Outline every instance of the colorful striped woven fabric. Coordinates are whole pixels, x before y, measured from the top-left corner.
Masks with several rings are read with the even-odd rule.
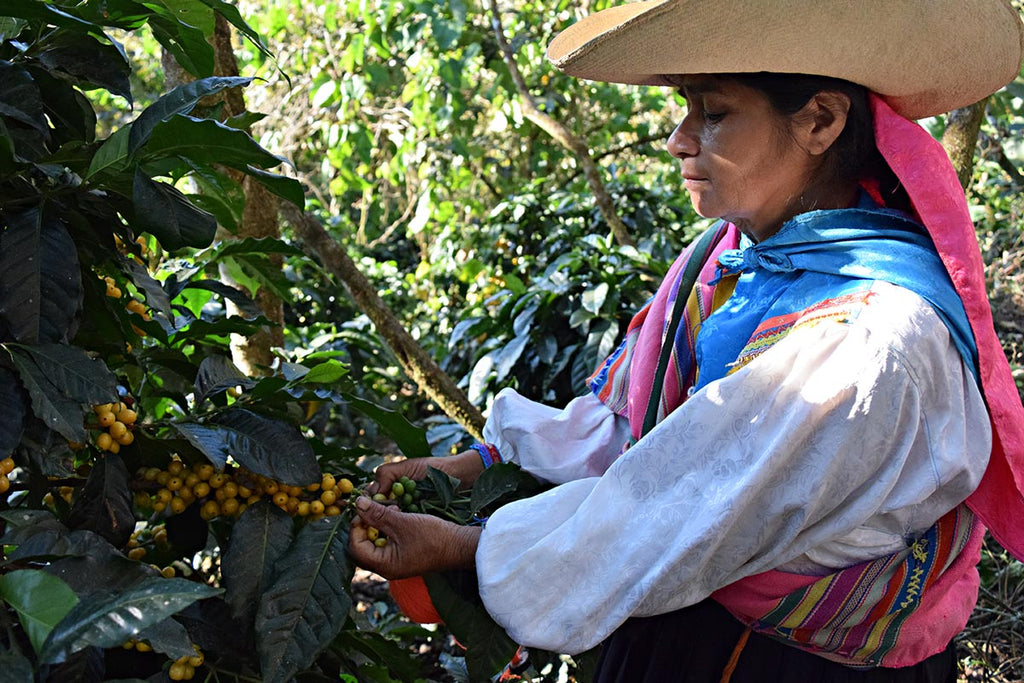
[[[903,552],[851,567],[821,578],[807,586],[782,597],[760,615],[745,619],[753,630],[785,641],[850,666],[880,666],[899,641],[901,630],[909,617],[925,603],[927,592],[960,555],[975,528],[974,514],[962,504],[948,513]]]

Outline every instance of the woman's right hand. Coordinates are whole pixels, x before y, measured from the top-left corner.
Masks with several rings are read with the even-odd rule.
[[[460,480],[460,489],[470,488],[484,469],[482,460],[478,452],[472,449],[452,456],[436,457],[412,458],[383,465],[375,470],[375,480],[367,488],[368,494],[382,493],[386,494],[390,492],[392,484],[403,476],[418,481],[427,478],[428,468],[432,467]]]

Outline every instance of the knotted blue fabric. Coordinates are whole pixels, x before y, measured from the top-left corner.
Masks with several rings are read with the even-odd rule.
[[[719,270],[716,280],[727,274],[741,274],[731,297],[705,321],[696,339],[696,354],[699,372],[696,389],[724,376],[760,323],[774,316],[797,312],[824,299],[865,290],[875,281],[883,281],[911,290],[928,302],[944,322],[961,357],[978,380],[977,349],[966,313],[945,268],[924,228],[901,211],[880,208],[864,194],[856,208],[814,211],[793,217],[774,235],[758,244],[724,252],[718,257]]]

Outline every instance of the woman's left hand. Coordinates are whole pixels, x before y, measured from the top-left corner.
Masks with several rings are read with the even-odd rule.
[[[356,502],[358,516],[354,518],[350,529],[349,552],[356,564],[389,579],[403,578],[439,571],[473,567],[481,528],[461,526],[430,515],[401,512],[397,506],[382,505],[361,496]],[[388,541],[379,548],[368,535],[369,527],[375,527]]]

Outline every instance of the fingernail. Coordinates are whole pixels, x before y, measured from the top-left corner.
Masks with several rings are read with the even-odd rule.
[[[370,506],[371,502],[368,498],[361,496],[357,498],[355,505],[358,509],[363,511],[367,510]]]

